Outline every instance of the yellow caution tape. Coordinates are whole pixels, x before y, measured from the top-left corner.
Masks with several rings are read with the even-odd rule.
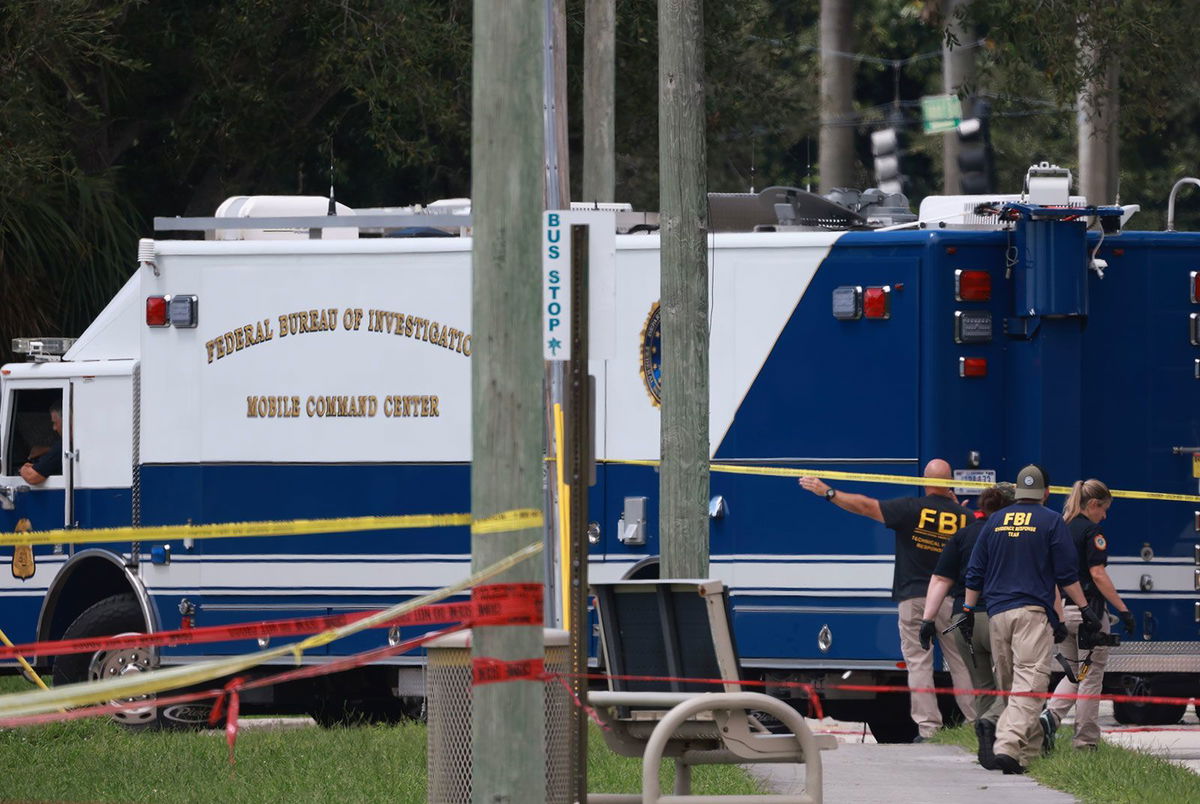
[[[301,651],[323,645],[396,618],[421,607],[462,592],[510,569],[542,551],[543,545],[539,541],[519,550],[457,583],[426,595],[400,604],[344,626],[324,632],[297,643],[257,652],[188,665],[131,674],[95,682],[85,682],[55,687],[45,691],[0,695],[0,718],[39,714],[64,708],[100,703],[115,699],[134,698],[207,682],[230,675],[291,653],[299,660]]]
[[[0,534],[0,545],[68,544],[154,540],[167,541],[172,540],[247,537],[260,537],[433,527],[466,526],[472,522],[470,514],[445,514],[440,515],[368,516],[364,517],[221,523],[214,524],[84,529],[62,529]]]
[[[874,473],[850,472],[813,468],[790,468],[720,464],[710,464],[710,472],[765,476],[792,477],[810,476],[819,478],[913,486],[934,486],[983,489],[992,487],[995,483],[983,481],[929,478]],[[1200,496],[1125,490],[1111,489],[1112,497],[1119,498],[1200,503]],[[610,460],[605,463],[644,466],[659,466],[660,460]],[[1070,487],[1051,485],[1050,493],[1066,495],[1072,491]]]
[[[200,525],[179,525],[85,529],[61,529],[0,534],[0,546],[59,544],[102,543],[153,540],[163,541],[189,539],[268,537],[400,529],[461,526],[471,525],[473,532],[484,533],[504,532],[542,526],[542,512],[532,509],[518,509],[475,520],[468,514],[407,515],[221,523]]]
[[[471,533],[476,534],[491,534],[517,531],[533,528],[541,528],[544,522],[542,510],[536,509],[516,509],[477,519],[471,523]]]
[[[37,686],[43,690],[47,690],[48,688],[37,672],[28,663],[24,657],[17,655],[16,658],[19,664],[32,682]],[[0,629],[0,640],[6,647],[13,647],[13,643],[9,639],[2,629]]]

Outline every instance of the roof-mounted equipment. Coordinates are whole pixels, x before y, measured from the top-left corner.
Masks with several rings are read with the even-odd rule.
[[[62,357],[75,343],[76,338],[54,337],[43,337],[41,338],[14,338],[11,345],[13,353],[26,355],[31,362],[54,362],[61,361]]]

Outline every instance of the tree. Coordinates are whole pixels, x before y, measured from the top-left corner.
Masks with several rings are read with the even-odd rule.
[[[342,196],[361,206],[426,201],[443,195],[466,195],[469,178],[470,5],[466,0],[316,0],[305,5],[273,0],[111,0],[105,3],[12,0],[0,7],[0,113],[5,123],[5,147],[0,157],[0,177],[10,189],[0,203],[0,270],[5,280],[5,305],[21,312],[0,316],[0,349],[6,349],[11,334],[76,334],[120,285],[131,268],[137,233],[145,233],[144,221],[154,214],[209,214],[231,194],[325,192],[332,159],[339,184],[353,178],[352,191]]]
[[[821,73],[820,187],[822,192],[828,192],[835,188],[850,186],[850,178],[853,173],[853,129],[846,126],[853,101],[853,87],[854,65],[847,55],[851,51],[853,4],[852,0],[822,0],[820,21]]]

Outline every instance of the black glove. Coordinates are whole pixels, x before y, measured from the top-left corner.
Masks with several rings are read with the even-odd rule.
[[[1126,633],[1131,635],[1135,633],[1136,629],[1136,620],[1131,611],[1126,610],[1118,612],[1118,615],[1126,631]]]
[[[1063,622],[1056,620],[1052,628],[1053,634],[1053,640],[1055,644],[1061,643],[1068,637],[1068,631],[1067,627]]]
[[[930,649],[936,633],[936,626],[934,621],[926,619],[922,619],[920,628],[919,637],[921,647],[926,650]]]
[[[1082,620],[1081,628],[1089,632],[1099,632],[1102,628],[1101,622],[1095,611],[1089,606],[1085,606],[1080,609]]]

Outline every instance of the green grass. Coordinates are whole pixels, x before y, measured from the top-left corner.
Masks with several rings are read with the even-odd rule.
[[[230,766],[223,732],[183,733],[131,733],[105,720],[91,719],[12,730],[0,730],[0,801],[241,802],[393,801],[424,804],[426,797],[426,732],[423,723],[334,729],[242,730],[236,745],[236,765]],[[595,792],[636,793],[641,789],[641,761],[616,756],[607,749],[594,727],[589,742],[589,789]],[[737,766],[700,766],[693,771],[693,792],[700,794],[754,794],[762,790]],[[34,689],[17,677],[0,677],[0,694]],[[663,790],[670,792],[674,765],[665,761],[662,776]]]
[[[641,793],[641,760],[618,756],[608,749],[598,729],[592,725],[588,747],[588,791],[595,793]],[[732,765],[704,765],[692,767],[692,793],[696,795],[752,795],[766,792],[740,767]],[[673,788],[674,772],[674,760],[666,759],[663,763],[660,774],[660,791],[669,795]]]
[[[1200,776],[1159,756],[1123,748],[1102,742],[1096,752],[1082,752],[1071,748],[1071,728],[1061,728],[1058,734],[1055,751],[1051,756],[1035,760],[1028,773],[1041,784],[1072,794],[1085,804],[1176,804],[1187,801],[1200,801]],[[965,725],[941,731],[935,738],[936,742],[961,746],[974,754],[977,750],[977,741],[972,727]]]

